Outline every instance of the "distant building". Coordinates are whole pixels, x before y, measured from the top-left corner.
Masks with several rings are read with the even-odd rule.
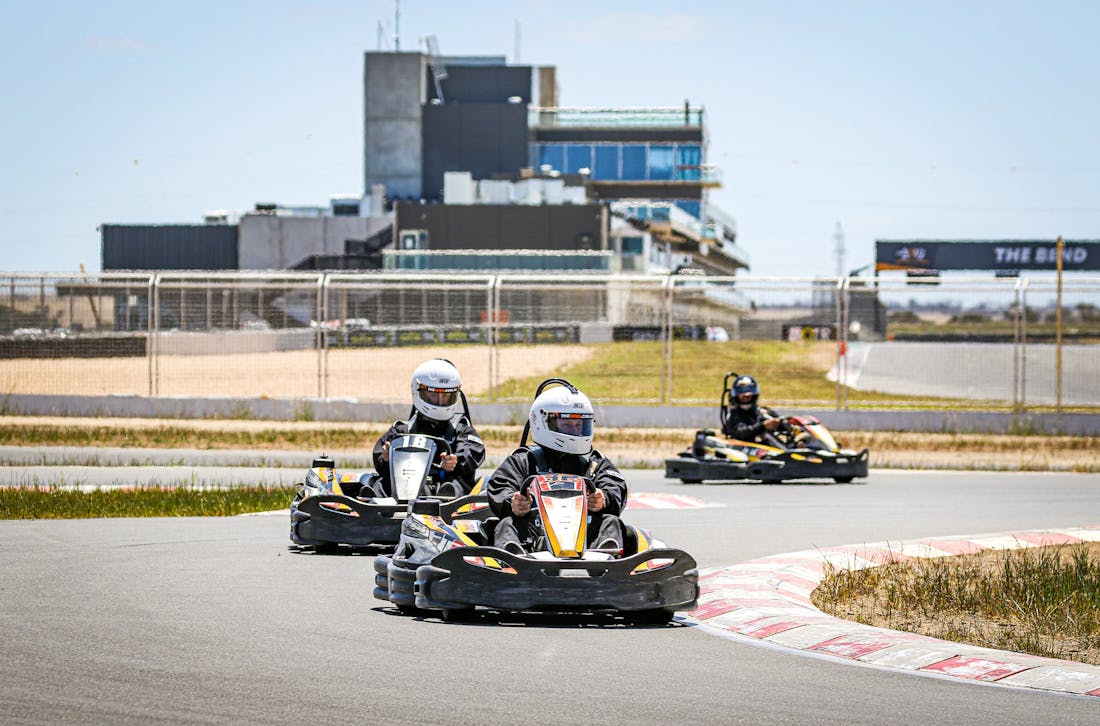
[[[706,161],[707,141],[703,110],[694,107],[575,109],[558,107],[555,68],[506,64],[503,57],[448,57],[417,52],[367,52],[364,57],[364,194],[333,196],[325,207],[289,207],[267,202],[239,215],[222,210],[206,213],[203,225],[102,225],[102,269],[141,269],[381,269],[386,251],[404,251],[422,259],[448,252],[446,261],[416,263],[415,269],[451,269],[460,262],[482,272],[500,268],[499,251],[551,251],[556,257],[527,256],[541,265],[552,258],[562,271],[591,269],[591,258],[569,253],[611,253],[610,272],[670,272],[686,266],[717,274],[732,274],[749,266],[748,256],[737,246],[735,222],[708,200],[708,191],[720,185],[718,170]]]

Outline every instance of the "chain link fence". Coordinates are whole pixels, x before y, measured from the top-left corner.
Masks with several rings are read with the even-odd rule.
[[[756,375],[772,404],[864,408],[930,407],[993,410],[1093,409],[1099,407],[1100,279],[967,278],[917,279],[893,277],[825,279],[577,274],[494,275],[375,273],[163,273],[0,274],[0,393],[19,394],[264,398],[340,398],[382,402],[406,402],[410,372],[427,357],[446,357],[460,367],[468,397],[473,401],[527,402],[541,379],[565,375],[603,403],[716,404],[726,371]]]

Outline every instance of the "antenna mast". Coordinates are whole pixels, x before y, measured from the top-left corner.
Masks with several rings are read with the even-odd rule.
[[[394,38],[394,51],[400,51],[399,40],[399,31],[400,9],[400,0],[395,0]]]
[[[425,40],[428,50],[431,69],[436,91],[436,97],[439,103],[444,103],[443,91],[441,82],[448,77],[445,65],[441,61],[438,43],[435,34],[426,36]]]
[[[833,237],[836,262],[836,274],[837,278],[842,278],[845,274],[845,257],[846,253],[845,244],[845,238],[841,223],[837,221]]]

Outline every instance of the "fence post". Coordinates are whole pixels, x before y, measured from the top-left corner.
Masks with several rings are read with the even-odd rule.
[[[329,277],[326,273],[322,273],[317,280],[316,305],[315,312],[317,323],[316,345],[318,350],[318,397],[327,399],[327,343],[324,326],[328,318],[327,311],[328,311]]]
[[[836,389],[836,410],[842,410],[843,385],[847,380],[847,301],[845,297],[847,290],[847,278],[838,278],[835,290],[835,303],[837,338],[837,354],[835,363],[837,372]]]
[[[490,362],[489,391],[491,403],[497,401],[497,389],[499,382],[499,328],[501,311],[500,306],[500,299],[501,275],[493,275],[489,287],[489,356]]]
[[[1022,316],[1020,330],[1021,347],[1020,370],[1020,408],[1021,412],[1026,410],[1027,354],[1027,308],[1027,294],[1029,281],[1025,279],[1021,283]]]
[[[150,354],[150,396],[159,396],[159,306],[161,275],[157,273],[150,282],[150,306],[151,312],[149,316]]]
[[[661,282],[666,291],[665,296],[664,312],[661,318],[662,357],[661,386],[661,403],[667,405],[671,399],[671,392],[673,377],[673,298],[675,290],[675,280],[669,275]]]
[[[1014,287],[1015,297],[1013,351],[1013,393],[1012,408],[1014,412],[1019,413],[1022,409],[1019,393],[1020,389],[1020,337],[1021,321],[1023,317],[1023,312],[1021,308],[1021,281],[1018,277]]]

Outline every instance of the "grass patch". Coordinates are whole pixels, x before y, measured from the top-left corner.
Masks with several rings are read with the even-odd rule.
[[[723,343],[700,341],[674,341],[672,360],[674,382],[670,400],[712,401],[717,408],[725,374],[731,371],[755,375],[769,399],[775,400],[779,396],[806,401],[834,401],[836,394],[835,385],[824,378],[835,358],[835,344],[821,343],[793,344],[781,341],[744,341]],[[559,374],[581,389],[594,401],[609,402],[660,401],[662,392],[662,355],[660,342],[618,342],[591,346],[596,352],[591,356],[563,369]],[[509,379],[501,385],[498,395],[507,400],[530,400],[543,377]]]
[[[243,486],[228,488],[149,487],[126,489],[97,489],[89,491],[58,487],[0,487],[0,519],[58,519],[140,517],[227,516],[288,508],[297,487],[271,487]]]
[[[723,343],[704,341],[674,341],[672,356],[673,387],[667,392],[662,389],[662,344],[658,342],[618,342],[587,346],[595,351],[591,356],[562,368],[556,375],[568,380],[598,403],[640,404],[646,402],[661,402],[664,394],[670,403],[695,403],[712,404],[717,412],[725,373],[732,372],[752,375],[760,382],[764,404],[787,408],[811,405],[835,405],[838,385],[825,377],[836,361],[836,343],[738,340]],[[1011,410],[1010,402],[966,401],[961,399],[920,397],[847,389],[847,404],[853,407],[876,405],[916,409],[970,408],[981,410]],[[498,387],[497,396],[500,401],[530,401],[544,376],[508,379]]]
[[[830,570],[813,595],[813,604],[831,615],[867,624],[982,646],[1100,665],[1100,542],[987,552],[953,557],[911,559],[856,571]]]

